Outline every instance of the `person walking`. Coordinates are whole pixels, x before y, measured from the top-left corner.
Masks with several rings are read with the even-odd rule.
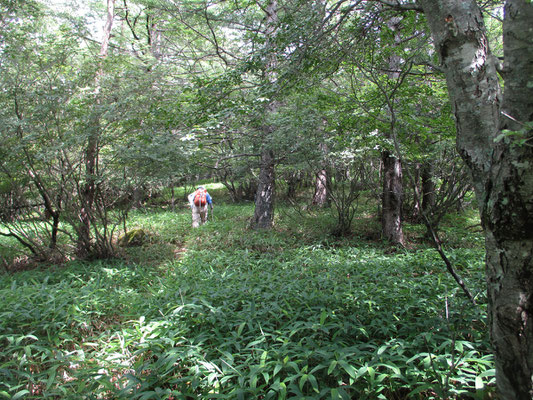
[[[188,199],[192,212],[192,224],[193,228],[198,227],[206,222],[208,217],[208,205],[211,210],[213,209],[213,205],[211,197],[207,191],[203,186],[199,186],[194,192],[188,195]]]

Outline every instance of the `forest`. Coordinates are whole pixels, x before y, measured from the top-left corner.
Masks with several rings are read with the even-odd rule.
[[[533,2],[521,0],[0,0],[0,399],[506,399],[533,399],[533,101]],[[204,224],[192,227],[197,209],[189,195],[204,186],[213,202]]]

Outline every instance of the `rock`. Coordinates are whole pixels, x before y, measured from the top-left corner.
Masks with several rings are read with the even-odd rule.
[[[134,229],[129,231],[120,237],[119,237],[118,241],[119,245],[125,247],[140,246],[145,243],[147,236],[146,232],[142,229]]]

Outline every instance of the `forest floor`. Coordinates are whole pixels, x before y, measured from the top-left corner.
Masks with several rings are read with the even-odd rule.
[[[137,399],[201,399],[212,398],[243,399],[366,399],[493,398],[494,368],[487,335],[483,239],[477,230],[475,212],[467,211],[446,217],[440,231],[448,255],[479,303],[473,306],[448,274],[438,254],[423,240],[425,227],[407,223],[405,229],[409,244],[405,249],[392,248],[379,239],[379,224],[370,206],[361,206],[351,237],[337,238],[329,235],[335,223],[330,210],[303,210],[284,204],[277,204],[275,226],[272,231],[253,231],[247,225],[253,211],[253,203],[231,204],[224,190],[214,184],[208,187],[215,201],[214,217],[202,227],[192,230],[190,211],[184,202],[172,211],[165,201],[131,213],[127,229],[142,229],[148,234],[142,245],[124,248],[121,258],[88,262],[73,261],[63,265],[41,265],[36,269],[0,274],[0,398]]]

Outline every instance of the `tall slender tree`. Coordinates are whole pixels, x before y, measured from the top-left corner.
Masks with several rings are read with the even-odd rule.
[[[382,233],[384,238],[395,244],[404,245],[404,237],[402,223],[403,194],[402,165],[401,161],[397,155],[385,148],[382,152],[383,178],[382,205]],[[402,59],[398,54],[394,53],[388,57],[388,69],[387,74],[389,78],[394,81],[400,80]],[[387,25],[394,35],[394,48],[397,48],[402,39],[400,33],[401,18],[394,16],[387,21]],[[390,122],[390,131],[384,135],[390,140],[395,134],[394,129],[396,131],[394,111],[397,101],[392,96],[388,102],[388,110]]]
[[[502,399],[530,400],[533,396],[533,167],[533,147],[530,142],[533,138],[533,2],[526,0],[509,0],[505,1],[503,38],[505,63],[502,73],[504,80],[504,93],[500,91],[496,62],[490,51],[482,13],[474,0],[420,0],[419,4],[425,12],[446,77],[450,99],[456,120],[458,149],[471,170],[485,235],[486,255],[486,275],[488,290],[491,339],[495,356],[497,385]]]
[[[98,107],[100,102],[99,95],[101,81],[103,74],[102,60],[107,57],[113,22],[115,15],[115,0],[107,0],[107,13],[99,55],[99,66],[95,80],[95,107],[87,138],[87,142],[84,161],[85,167],[85,182],[80,191],[80,199],[81,203],[79,219],[80,223],[78,231],[78,242],[77,249],[78,255],[84,257],[90,254],[93,246],[92,242],[91,225],[94,221],[93,210],[96,194],[96,178],[98,167],[98,160],[100,129],[100,114]]]
[[[274,212],[275,172],[275,158],[274,151],[271,144],[271,138],[274,128],[269,120],[272,115],[275,114],[279,106],[279,101],[276,97],[275,86],[277,82],[277,72],[278,56],[275,48],[276,36],[278,29],[278,5],[277,0],[270,0],[264,9],[266,16],[266,21],[265,38],[266,42],[265,49],[266,59],[264,71],[264,82],[266,85],[267,92],[270,96],[266,105],[265,112],[265,120],[262,127],[263,142],[262,144],[258,184],[255,201],[255,208],[252,223],[254,228],[267,229],[271,227],[273,222]]]

